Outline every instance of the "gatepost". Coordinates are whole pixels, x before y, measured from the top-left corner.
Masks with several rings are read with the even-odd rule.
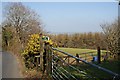
[[[101,62],[101,53],[99,45],[97,48],[97,61],[99,65]]]

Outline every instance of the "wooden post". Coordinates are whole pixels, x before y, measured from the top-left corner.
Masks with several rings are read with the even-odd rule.
[[[52,50],[50,45],[48,43],[46,46],[46,73],[47,75],[51,75],[52,73]]]
[[[44,51],[42,57],[43,55],[43,63],[42,61],[43,65],[42,63],[43,67],[43,74],[46,70],[46,68],[47,62],[46,64],[47,60],[46,61],[47,54],[46,56],[47,53],[46,44],[44,44]]]
[[[87,60],[87,56],[86,55],[88,53],[83,53],[85,54],[85,61]]]
[[[101,62],[101,54],[100,47],[97,47],[97,61],[99,65]]]
[[[52,50],[50,44],[49,47],[49,74],[52,75]]]
[[[68,55],[68,64],[70,64],[69,58],[70,58]]]
[[[42,35],[43,37],[42,33],[39,34],[40,40],[39,39],[40,43],[39,41],[40,47],[40,52],[39,50],[40,62],[39,60],[40,64],[40,68],[43,72],[43,57],[44,47],[44,43],[42,39]]]
[[[43,70],[43,52],[41,52],[40,55],[40,69]]]
[[[37,55],[35,56],[36,64],[37,67],[40,66],[40,59],[39,61],[40,57],[41,56]],[[34,62],[35,62],[35,61],[34,60]]]
[[[79,60],[77,58],[76,60],[76,65],[80,64],[79,63]],[[79,58],[79,56],[80,55],[76,54],[76,57]]]

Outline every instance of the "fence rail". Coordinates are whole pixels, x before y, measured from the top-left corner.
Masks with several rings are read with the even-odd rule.
[[[52,50],[60,52],[62,54],[67,55],[67,56],[72,58],[78,61],[82,62],[83,65],[83,63],[90,66],[91,67],[96,68],[96,69],[105,73],[111,76],[111,79],[109,80],[120,80],[119,77],[120,79],[120,75],[109,70],[105,68],[99,66],[95,64],[89,62],[83,59],[72,55],[68,53],[63,51],[56,48],[53,48],[52,46]],[[86,74],[84,70],[77,69],[77,68],[72,65],[66,63],[64,60],[53,54],[54,58],[58,59],[60,61],[64,64],[66,64],[67,67],[68,66],[78,72],[78,74],[83,74],[83,76],[89,78],[87,79],[96,80],[96,77],[94,76],[92,76],[88,74]],[[94,74],[96,72],[92,72],[95,76],[97,74]],[[60,64],[56,62],[57,65],[61,65]],[[65,67],[65,66],[61,66],[64,67]],[[54,65],[53,64],[53,66],[54,66]],[[79,66],[79,65],[78,64],[78,66]],[[59,67],[58,66],[58,68],[59,68]],[[53,72],[54,72],[54,71],[53,70]],[[69,71],[69,73],[70,73],[70,72]],[[76,77],[75,76],[75,78],[76,78]],[[78,78],[77,77],[77,79],[78,79]]]
[[[55,80],[71,80],[69,79],[74,80],[120,80],[120,75],[111,71],[107,69],[92,63],[87,61],[87,60],[80,57],[77,56],[79,55],[74,56],[69,53],[63,51],[56,48],[54,48],[50,46],[47,45],[46,50],[46,59],[47,57],[46,61],[47,59],[46,66],[46,71],[47,75],[48,75],[53,78],[50,79]],[[58,53],[66,55],[64,58],[59,56],[58,55],[54,53],[54,51],[56,52],[60,52]],[[72,62],[76,62],[76,64],[71,64]],[[70,62],[69,58],[70,59],[74,60]],[[104,77],[102,76],[103,74],[104,76]],[[68,61],[65,60],[67,60],[68,58]]]

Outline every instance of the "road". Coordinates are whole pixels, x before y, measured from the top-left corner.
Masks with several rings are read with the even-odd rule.
[[[2,64],[2,66],[0,66],[0,69],[2,67],[2,70],[0,70],[0,72],[2,72],[2,78],[22,78],[22,75],[20,74],[20,71],[18,66],[18,62],[17,62],[18,60],[16,59],[16,57],[11,54],[8,53],[7,52],[0,52],[0,62],[2,60],[2,63],[0,63],[0,65]],[[2,56],[2,57],[1,57]],[[2,58],[2,59],[1,58]],[[0,74],[1,74],[1,73]]]

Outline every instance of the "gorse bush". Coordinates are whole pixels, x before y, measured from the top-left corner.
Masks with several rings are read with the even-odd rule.
[[[42,47],[43,46],[39,44],[43,41],[40,40],[40,38],[39,34],[33,34],[29,36],[29,39],[27,44],[25,48],[22,53],[22,54],[24,58],[25,64],[27,68],[31,68],[32,69],[36,67],[35,56],[35,55],[39,55],[40,53],[40,51]]]
[[[40,39],[39,34],[33,34],[29,36],[31,38],[29,38],[27,46],[26,45],[24,52],[23,50],[23,55],[34,54],[32,55],[37,54],[40,52],[40,47],[43,45],[40,45]]]
[[[40,38],[39,34],[31,34],[33,35],[29,35],[29,39],[27,44],[25,48],[22,53],[23,57],[25,61],[25,64],[27,68],[32,68],[36,67],[38,62],[36,60],[35,56],[40,56],[40,54],[43,55],[41,53],[45,52],[44,51],[43,43],[45,47],[45,45],[47,45],[54,46],[52,47],[56,46],[55,42],[54,44],[53,41],[48,39],[50,37],[46,36],[41,36]]]

